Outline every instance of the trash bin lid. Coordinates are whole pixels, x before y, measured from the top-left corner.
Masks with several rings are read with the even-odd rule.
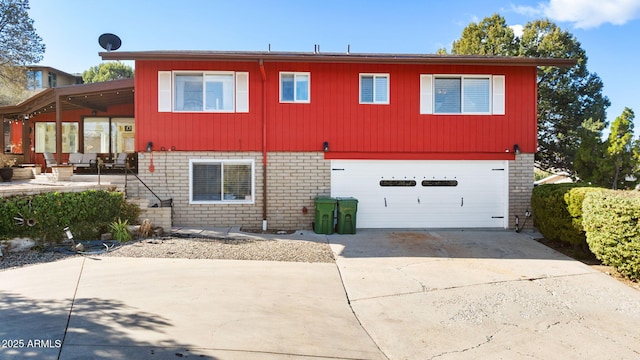
[[[316,203],[323,203],[330,204],[334,204],[338,201],[337,200],[336,198],[326,197],[316,197],[315,200]]]

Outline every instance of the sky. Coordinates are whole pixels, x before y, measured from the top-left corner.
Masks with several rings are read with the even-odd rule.
[[[443,47],[450,51],[452,42],[460,38],[463,29],[470,24],[497,13],[504,17],[509,25],[517,29],[530,21],[547,18],[575,36],[587,54],[589,71],[598,75],[604,83],[604,94],[612,102],[607,112],[607,121],[612,122],[627,106],[636,112],[636,134],[640,134],[640,92],[633,89],[632,84],[640,84],[640,71],[633,71],[634,64],[640,57],[640,0],[385,0],[106,0],[30,0],[29,16],[34,20],[34,27],[46,46],[46,52],[42,64],[70,73],[80,73],[100,63],[98,37],[104,33],[116,33],[122,40],[121,51],[170,50],[213,50],[266,51],[270,46],[272,51],[312,51],[317,43],[322,52],[346,52],[348,45],[352,53],[392,53],[431,54]]]

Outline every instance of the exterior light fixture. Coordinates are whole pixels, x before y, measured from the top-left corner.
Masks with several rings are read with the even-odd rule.
[[[149,152],[151,152],[153,147],[153,142],[149,141],[147,145],[146,151]]]
[[[518,144],[514,144],[513,149],[514,147],[514,152],[516,155],[520,154],[520,148]]]
[[[323,150],[324,152],[328,152],[329,150],[329,144],[326,140],[323,144]]]

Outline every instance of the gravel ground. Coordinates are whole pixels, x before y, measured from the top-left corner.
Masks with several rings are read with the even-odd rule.
[[[105,249],[101,242],[95,242],[97,247],[85,249],[91,255],[82,255],[71,252],[69,246],[49,249],[42,251],[33,250],[13,253],[5,253],[0,259],[0,271],[23,266],[54,261],[77,256],[132,257],[161,258],[214,259],[277,261],[300,262],[335,262],[334,256],[328,244],[308,241],[293,240],[219,239],[168,237],[138,240],[122,244],[115,242],[110,242],[113,248],[108,251],[97,254],[92,253]]]

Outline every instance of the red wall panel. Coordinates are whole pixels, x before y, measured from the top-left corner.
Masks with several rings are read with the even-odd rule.
[[[268,151],[320,151],[324,141],[328,141],[332,152],[361,153],[503,153],[517,143],[523,152],[536,152],[536,69],[532,67],[497,67],[491,66],[323,63],[264,62],[267,81],[265,99]],[[136,90],[137,150],[144,150],[148,141],[154,141],[154,148],[175,146],[179,150],[262,151],[263,93],[262,78],[258,62],[215,62],[137,61],[136,66]],[[250,113],[157,113],[157,72],[161,70],[204,70],[249,71]],[[506,115],[419,115],[420,74],[505,74]],[[280,71],[311,72],[310,103],[279,103],[279,75]],[[359,73],[390,73],[390,105],[359,104]]]

